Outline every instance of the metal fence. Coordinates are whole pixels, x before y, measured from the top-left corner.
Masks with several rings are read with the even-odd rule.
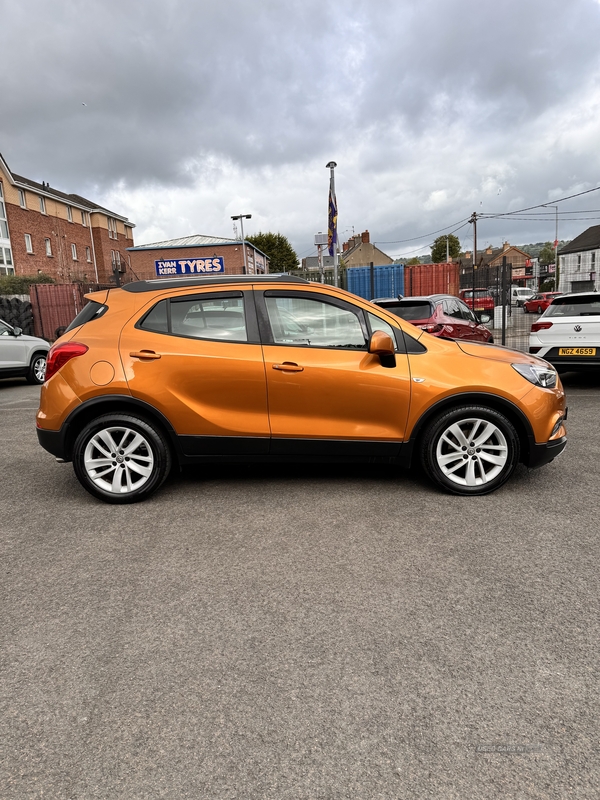
[[[50,341],[55,340],[61,334],[61,329],[69,325],[86,303],[84,295],[91,292],[112,287],[95,284],[83,284],[30,284],[30,296],[32,308],[35,334]]]

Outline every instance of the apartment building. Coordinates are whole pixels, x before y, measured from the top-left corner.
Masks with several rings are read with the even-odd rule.
[[[0,154],[0,273],[28,276],[44,273],[62,283],[80,281],[94,283],[110,283],[116,281],[125,282],[136,279],[131,272],[127,248],[133,246],[133,224],[128,219],[77,194],[67,194],[52,187],[46,182],[40,183],[13,173]]]

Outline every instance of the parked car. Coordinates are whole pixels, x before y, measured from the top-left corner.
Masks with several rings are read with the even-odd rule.
[[[515,286],[511,286],[510,294],[511,300],[511,305],[515,305],[518,307],[522,307],[525,302],[533,297],[535,293],[533,290],[525,287]]]
[[[30,384],[43,384],[46,366],[46,359],[50,346],[45,340],[34,336],[23,334],[21,328],[12,326],[0,319],[0,378],[15,377],[25,377]]]
[[[459,297],[466,305],[477,313],[487,313],[492,317],[495,304],[494,299],[489,293],[488,288],[476,288],[474,302],[473,299],[473,289],[463,289],[459,291]]]
[[[174,463],[317,461],[365,461],[408,466],[418,460],[435,483],[454,494],[477,495],[493,492],[509,478],[519,460],[532,468],[549,462],[566,447],[565,396],[555,369],[534,356],[475,342],[446,340],[433,336],[368,301],[339,289],[283,275],[182,278],[142,281],[88,295],[89,302],[51,349],[37,417],[37,435],[42,446],[60,460],[72,461],[76,476],[90,494],[112,504],[146,499],[161,486]]]
[[[411,297],[400,299],[380,299],[372,301],[377,305],[433,335],[444,338],[461,339],[493,343],[493,338],[491,332],[462,300],[451,295],[444,295],[440,294],[423,297]],[[485,314],[482,318],[489,322],[491,318]]]
[[[555,297],[559,297],[563,293],[557,292],[542,292],[534,295],[523,303],[523,307],[524,313],[535,313],[542,314],[547,308]]]
[[[529,352],[539,356],[562,371],[587,369],[600,367],[600,294],[595,292],[565,294],[555,298],[542,315],[532,326],[529,342]]]

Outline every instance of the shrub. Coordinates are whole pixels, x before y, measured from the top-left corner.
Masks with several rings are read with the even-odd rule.
[[[29,288],[32,283],[55,283],[55,281],[51,276],[41,273],[34,276],[22,276],[12,275],[0,276],[0,295],[23,295],[29,293]]]

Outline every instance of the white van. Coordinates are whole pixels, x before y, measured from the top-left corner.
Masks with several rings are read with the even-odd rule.
[[[511,305],[517,305],[518,307],[522,307],[525,301],[529,299],[534,296],[535,292],[534,290],[524,287],[512,285],[510,291]]]

